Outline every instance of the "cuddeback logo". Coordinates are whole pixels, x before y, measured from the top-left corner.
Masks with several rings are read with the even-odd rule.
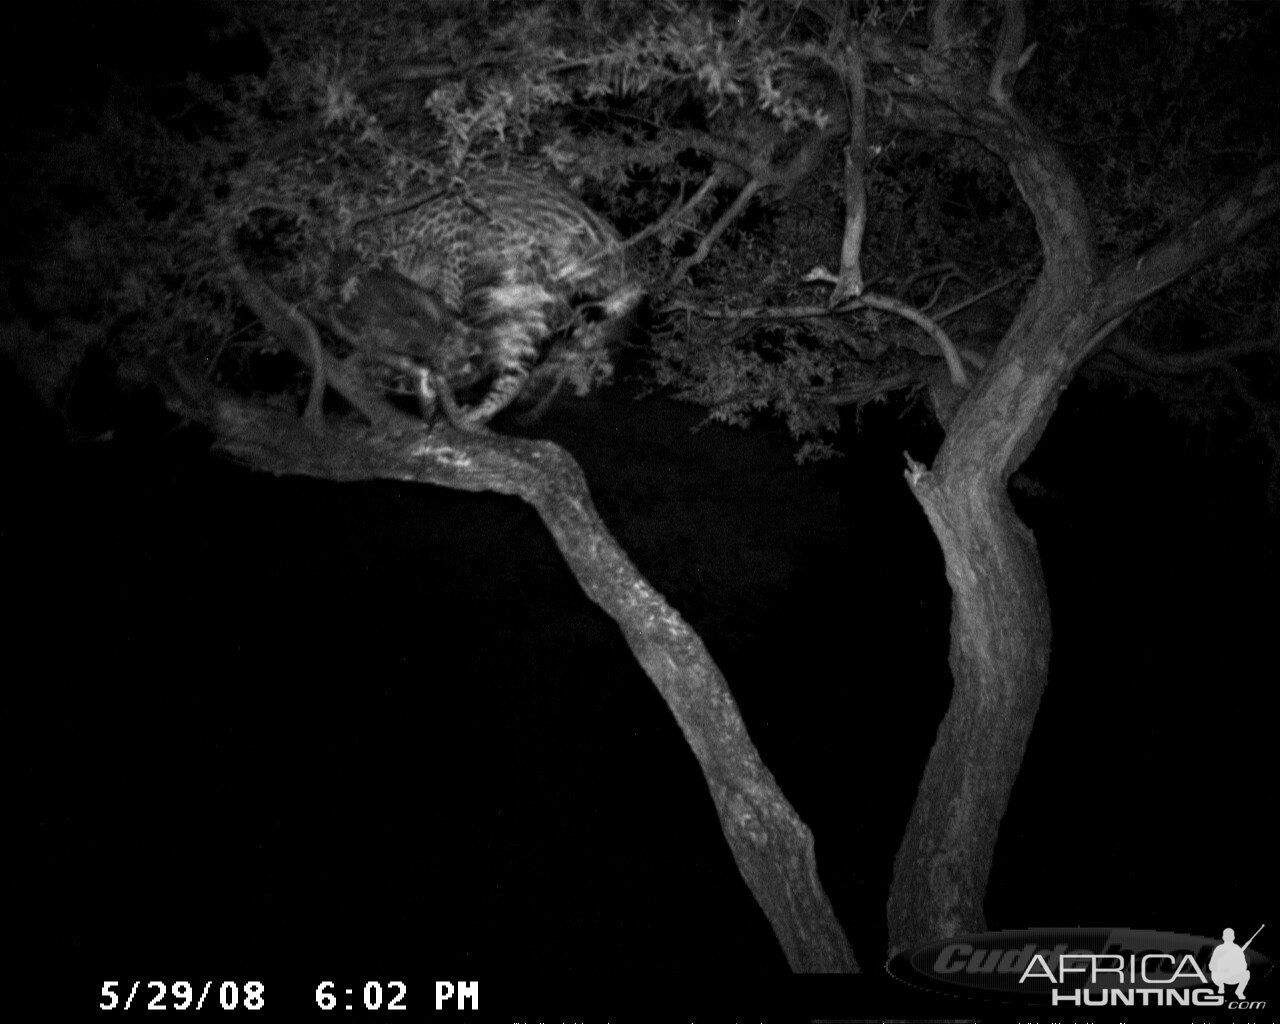
[[[1236,944],[1234,929],[1225,928],[1220,939],[1177,933],[1123,929],[1048,929],[997,932],[955,937],[926,944],[899,954],[888,963],[889,973],[899,981],[939,993],[1017,1003],[1080,1007],[1222,1007],[1232,1009],[1262,1009],[1266,1000],[1248,1000],[1246,990],[1271,971],[1270,961],[1251,946],[1261,927],[1242,945]]]

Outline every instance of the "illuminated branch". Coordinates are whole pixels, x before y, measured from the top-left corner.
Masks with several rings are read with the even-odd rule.
[[[865,181],[865,166],[867,153],[866,132],[864,67],[860,42],[855,32],[850,32],[851,38],[845,48],[845,67],[843,77],[848,91],[850,135],[845,151],[844,189],[845,193],[845,223],[838,279],[829,300],[832,307],[860,295],[864,287],[860,258],[867,217]]]
[[[954,278],[968,284],[972,283],[954,262],[943,262],[923,269],[912,274],[904,280],[898,290],[902,294],[907,294],[911,286],[917,282],[937,275],[941,275],[929,299],[918,308],[926,312],[934,306],[947,283]]]
[[[1011,101],[1011,91],[1017,72],[1023,69],[1029,61],[1036,47],[1035,43],[1023,50],[1025,34],[1025,15],[1023,0],[1003,0],[1003,21],[988,84],[987,95],[1000,106],[1007,106]]]
[[[723,140],[704,132],[684,131],[678,134],[677,139],[692,149],[739,168],[762,186],[777,186],[785,188],[795,185],[815,169],[820,159],[825,141],[835,130],[839,119],[834,117],[826,130],[812,131],[793,156],[783,164],[774,164],[766,152],[757,152],[740,145]]]
[[[933,339],[940,349],[947,364],[952,384],[968,389],[970,383],[964,369],[960,354],[944,330],[924,313],[907,304],[895,299],[870,293],[865,293],[857,299],[857,304],[893,313],[910,321],[922,329]]]
[[[825,387],[799,388],[794,393],[795,397],[836,407],[861,403],[890,392],[919,384],[918,374],[911,372],[903,372],[887,377],[878,377],[868,380]],[[768,401],[777,397],[776,391],[766,387],[740,389],[715,400],[715,404],[721,406]]]
[[[1017,271],[1001,279],[992,285],[944,310],[935,316],[934,320],[941,321],[955,315],[970,306],[996,292],[1019,280],[1022,272]]]
[[[970,385],[963,366],[961,355],[946,333],[935,321],[919,310],[899,300],[870,293],[864,293],[855,300],[843,304],[837,308],[843,311],[865,306],[893,313],[906,319],[917,325],[931,337],[940,349],[947,364],[952,383],[967,389]],[[803,277],[807,281],[824,281],[837,283],[836,277],[822,267],[816,267]]]
[[[809,131],[790,158],[782,163],[774,163],[772,157],[778,139],[771,138],[754,148],[720,138],[706,132],[689,130],[676,133],[674,137],[685,146],[712,157],[717,161],[737,168],[747,174],[748,180],[730,207],[711,228],[694,253],[682,260],[667,280],[674,285],[691,269],[705,260],[716,240],[743,211],[757,192],[766,187],[778,187],[785,192],[810,175],[821,161],[827,139],[843,130],[844,124],[842,105],[837,97],[826,105],[834,108],[824,126]],[[671,216],[674,220],[702,201],[725,176],[717,168],[682,211]],[[631,244],[653,232],[647,229],[626,244]],[[668,218],[664,216],[654,230]]]
[[[669,282],[674,284],[680,281],[690,269],[705,260],[716,240],[743,211],[757,192],[763,187],[764,183],[753,177],[743,188],[730,206],[706,234],[695,252],[681,260],[669,278]]]
[[[771,136],[767,131],[749,140],[759,145],[748,147],[702,131],[686,130],[674,134],[673,138],[681,144],[736,167],[762,184],[788,190],[815,170],[823,157],[826,142],[847,129],[844,92],[837,86],[835,75],[822,79],[827,91],[820,107],[825,117],[823,124],[807,130],[800,139],[794,153],[782,163],[774,163],[773,154],[784,133],[775,131]]]
[[[624,246],[630,247],[663,229],[669,224],[677,222],[703,202],[711,192],[720,183],[722,175],[714,168],[689,201],[681,205],[682,196],[678,198],[668,211],[658,220],[623,242]]]
[[[311,320],[294,305],[285,301],[261,279],[250,272],[237,251],[231,226],[227,225],[219,232],[219,246],[225,265],[241,296],[272,334],[284,341],[299,359],[311,369],[311,381],[303,419],[311,426],[318,430],[322,422],[322,405],[326,382],[325,359],[318,332]]]
[[[659,309],[659,313],[682,311],[702,318],[709,319],[738,321],[743,320],[793,320],[813,318],[833,318],[834,314],[830,307],[823,305],[809,305],[774,307],[750,307],[735,309],[716,309],[683,300],[673,300]],[[853,308],[851,304],[843,308]]]

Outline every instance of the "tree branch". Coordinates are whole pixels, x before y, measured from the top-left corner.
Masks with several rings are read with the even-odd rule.
[[[1017,271],[1002,278],[993,284],[951,306],[937,314],[935,319],[939,321],[947,319],[957,314],[970,306],[1016,282],[1021,278],[1021,271]]]
[[[1121,315],[1199,266],[1280,211],[1280,160],[1262,167],[1217,199],[1212,206],[1187,226],[1139,255],[1116,265],[1099,286],[1100,302],[1099,320],[1109,320]]]
[[[275,336],[285,343],[303,364],[309,367],[311,374],[309,393],[303,416],[313,429],[320,430],[323,414],[323,399],[326,382],[326,364],[318,333],[310,318],[295,306],[286,302],[264,282],[249,271],[236,249],[233,226],[227,224],[218,232],[219,248],[225,265],[242,298]]]
[[[895,314],[915,324],[927,333],[939,347],[946,362],[952,383],[959,387],[967,389],[970,383],[964,369],[960,354],[945,331],[930,317],[909,305],[893,298],[869,293],[865,293],[857,300],[858,304]]]
[[[554,443],[456,431],[443,424],[432,426],[398,415],[387,430],[358,427],[349,421],[337,424],[321,439],[303,428],[295,417],[223,392],[201,380],[190,379],[165,391],[172,407],[201,419],[214,429],[216,447],[254,469],[337,480],[395,479],[475,492],[485,491],[517,496],[535,508],[587,597],[617,622],[629,647],[665,701],[702,769],[725,836],[743,879],[770,922],[793,971],[857,972],[858,964],[818,879],[812,834],[793,809],[760,758],[726,682],[700,638],[637,570],[596,513],[582,471],[568,453]]]
[[[919,310],[899,300],[871,293],[864,292],[861,296],[838,307],[838,311],[847,311],[864,306],[895,314],[917,325],[931,337],[940,349],[947,364],[952,383],[966,390],[970,386],[959,352],[946,333],[935,321]],[[836,276],[818,266],[806,275],[805,280],[834,281]]]
[[[1087,206],[1069,167],[1047,137],[1011,102],[997,103],[985,92],[990,82],[973,74],[975,52],[953,52],[963,41],[960,4],[944,0],[931,10],[931,51],[905,45],[883,34],[863,32],[869,60],[889,68],[874,85],[890,98],[883,115],[889,123],[971,137],[1003,159],[1034,219],[1045,258],[1037,278],[983,374],[955,408],[946,402],[946,437],[930,472],[916,466],[907,478],[941,546],[953,599],[949,663],[954,683],[951,703],[942,719],[896,859],[888,909],[891,952],[929,939],[984,929],[983,904],[999,832],[1047,680],[1050,622],[1047,594],[1034,537],[1016,518],[1007,496],[1006,479],[1033,448],[1053,411],[1071,352],[1085,344],[1095,326],[1088,300],[1099,271]]]
[[[857,298],[865,287],[860,262],[862,245],[867,219],[865,168],[867,153],[866,131],[865,76],[860,42],[855,31],[851,29],[843,53],[845,66],[843,76],[848,93],[850,136],[845,148],[844,189],[845,203],[845,221],[838,278],[829,299],[830,305],[835,306],[850,298]]]
[[[768,152],[757,152],[740,145],[716,137],[706,132],[686,130],[675,136],[688,147],[739,168],[762,186],[792,187],[815,169],[826,134],[815,130],[786,163],[779,165],[772,163]]]
[[[703,202],[720,182],[722,177],[718,171],[713,169],[686,204],[681,202],[681,197],[676,200],[668,211],[656,221],[623,241],[624,247],[631,247],[648,237],[662,230],[669,224],[679,221]]]
[[[1024,51],[1023,46],[1025,34],[1025,14],[1023,0],[1003,0],[1003,19],[989,80],[987,94],[998,106],[1007,106],[1011,103],[1013,83],[1017,74],[1029,61],[1036,47],[1034,43]]]
[[[1265,352],[1280,355],[1280,342],[1274,336],[1244,339],[1222,346],[1205,348],[1190,352],[1165,353],[1154,351],[1127,339],[1118,340],[1110,344],[1107,350],[1151,375],[1177,375],[1197,373],[1225,363],[1236,358]]]
[[[669,278],[669,283],[674,284],[678,282],[695,266],[705,260],[716,241],[731,224],[745,209],[757,192],[763,187],[763,183],[753,177],[741,190],[730,206],[721,216],[703,238],[695,252],[681,260]]]

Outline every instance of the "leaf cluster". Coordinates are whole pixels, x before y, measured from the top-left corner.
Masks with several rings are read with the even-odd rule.
[[[31,224],[34,257],[7,300],[51,323],[70,310],[95,331],[58,329],[83,350],[85,336],[110,345],[122,361],[175,350],[250,386],[272,342],[235,301],[219,251],[219,236],[230,227],[249,261],[291,302],[324,293],[330,257],[361,217],[449,186],[481,165],[518,163],[559,174],[628,235],[656,226],[632,251],[653,293],[652,345],[643,364],[656,383],[734,423],[771,409],[801,442],[837,425],[833,402],[919,362],[874,315],[758,320],[691,316],[689,308],[814,307],[824,295],[802,279],[811,267],[838,263],[844,214],[842,133],[822,134],[845,115],[841,65],[828,40],[844,8],[816,3],[578,2],[422,4],[389,0],[377,3],[286,3],[239,8],[218,30],[259,40],[264,57],[246,72],[198,75],[132,93],[121,80],[84,128],[51,144],[9,198]],[[1030,9],[1029,36],[1041,45],[1019,82],[1019,102],[1063,144],[1090,200],[1104,257],[1131,253],[1185,219],[1240,165],[1274,152],[1275,90],[1262,90],[1277,14],[1269,5],[1086,4]],[[888,129],[880,113],[887,98],[870,78],[864,274],[878,290],[920,306],[958,301],[982,284],[1033,268],[1039,250],[1030,218],[999,160],[970,142]],[[1173,304],[1141,310],[1130,329],[1147,335],[1181,331],[1190,319],[1220,333],[1263,329],[1266,305],[1256,300],[1276,278],[1274,238],[1261,232],[1230,257],[1184,282]],[[816,137],[823,140],[810,173],[787,184],[762,187],[699,259],[697,249],[752,179],[745,157],[783,166]],[[875,2],[850,7],[863,28],[917,36],[925,31],[922,4]],[[701,205],[672,217],[713,174],[717,183]],[[1016,289],[986,311],[1008,318]],[[75,216],[66,216],[66,193],[76,192]]]

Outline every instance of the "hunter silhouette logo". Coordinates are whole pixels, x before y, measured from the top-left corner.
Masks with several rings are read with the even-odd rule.
[[[1077,1007],[1184,1007],[1236,1009],[1265,1009],[1266,1001],[1246,1000],[1246,986],[1267,975],[1272,967],[1266,956],[1249,947],[1263,930],[1265,923],[1242,945],[1237,945],[1233,928],[1224,929],[1221,940],[1201,935],[1126,928],[1047,928],[953,936],[904,951],[887,964],[890,975],[907,984],[950,995],[1013,1003]]]
[[[1219,995],[1223,995],[1226,985],[1236,985],[1235,995],[1237,1000],[1244,999],[1244,991],[1252,975],[1247,967],[1245,951],[1266,925],[1262,924],[1242,947],[1234,943],[1235,935],[1233,928],[1225,928],[1222,934],[1223,941],[1213,952],[1209,965],[1211,980],[1216,985]]]

